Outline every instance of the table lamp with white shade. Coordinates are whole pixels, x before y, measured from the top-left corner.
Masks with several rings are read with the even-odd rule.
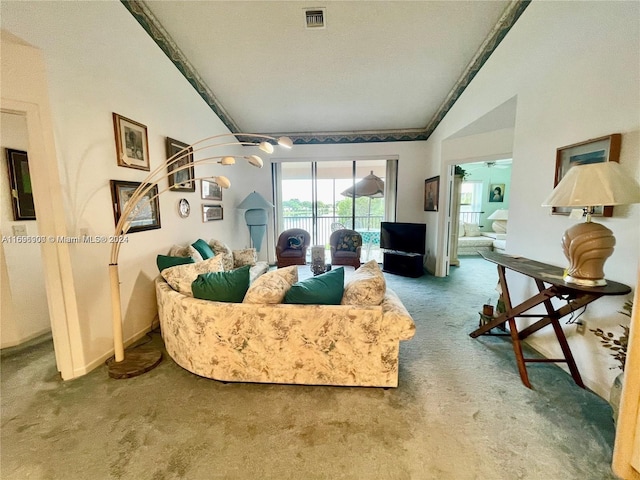
[[[611,230],[601,224],[593,222],[591,218],[595,207],[640,203],[640,186],[617,162],[610,161],[597,163],[572,166],[542,205],[554,207],[582,207],[587,221],[575,225],[566,230],[562,238],[563,251],[570,264],[565,273],[564,280],[568,283],[592,287],[607,285],[604,276],[604,262],[614,251],[615,239]]]
[[[493,220],[492,227],[493,231],[497,233],[506,234],[507,230],[508,210],[504,209],[498,209],[491,214],[487,219],[489,220]]]

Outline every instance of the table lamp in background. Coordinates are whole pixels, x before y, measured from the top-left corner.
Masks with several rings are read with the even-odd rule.
[[[563,251],[569,262],[564,277],[565,282],[585,286],[593,287],[607,285],[604,276],[604,262],[613,253],[615,242],[613,232],[601,224],[593,222],[591,218],[595,207],[640,203],[640,185],[616,162],[609,161],[597,163],[572,166],[542,205],[554,207],[582,207],[587,221],[575,225],[567,229],[562,238]]]
[[[508,210],[504,209],[498,209],[491,214],[487,219],[489,220],[493,220],[492,226],[493,232],[499,233],[506,234],[507,230]]]

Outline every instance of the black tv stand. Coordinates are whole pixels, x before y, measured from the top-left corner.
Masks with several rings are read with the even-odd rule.
[[[404,276],[416,278],[424,275],[423,262],[423,255],[421,254],[388,250],[383,252],[383,271]]]

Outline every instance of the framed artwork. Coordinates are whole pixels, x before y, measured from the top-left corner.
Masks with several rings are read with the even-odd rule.
[[[131,226],[127,233],[132,233],[141,231],[161,228],[158,196],[158,186],[154,184],[154,187],[138,202],[138,206],[130,215]],[[142,184],[137,182],[110,180],[114,217],[115,223],[117,224],[125,207],[126,202],[130,199],[135,189]]]
[[[439,175],[425,180],[424,207],[424,211],[438,211],[439,191]]]
[[[201,195],[202,199],[209,200],[218,201],[222,201],[222,188],[216,182],[202,179],[201,182]]]
[[[182,191],[195,192],[195,188],[193,160],[193,149],[189,148],[180,159],[167,166],[169,175],[168,178],[170,189],[173,191]],[[184,143],[168,137],[166,139],[166,148],[167,160],[189,146]]]
[[[149,153],[147,131],[146,126],[117,114],[113,113],[116,146],[117,164],[121,166],[148,171],[150,170]]]
[[[36,219],[31,181],[29,169],[27,152],[13,149],[6,149],[6,153],[8,168],[14,220],[34,220]]]
[[[557,149],[556,156],[556,166],[554,184],[554,189],[571,167],[578,165],[611,161],[619,162],[619,158],[621,145],[621,134],[613,134],[606,136],[592,139],[579,143],[563,147]],[[595,207],[594,216],[599,216],[610,217],[613,213],[613,206]],[[552,207],[552,214],[569,215],[572,209],[571,207]]]
[[[223,207],[220,205],[207,205],[203,204],[202,207],[203,218],[203,222],[207,222],[217,220],[223,220]]]
[[[490,184],[489,195],[488,202],[503,202],[505,193],[505,184]]]

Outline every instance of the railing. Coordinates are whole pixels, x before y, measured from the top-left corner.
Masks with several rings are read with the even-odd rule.
[[[467,223],[476,224],[480,226],[480,215],[484,213],[485,212],[482,211],[478,212],[459,212],[459,222],[463,223]]]
[[[351,216],[325,216],[316,218],[317,244],[323,244],[328,245],[330,236],[332,232],[332,224],[337,223],[341,224],[346,228],[351,229]],[[380,231],[380,223],[383,219],[383,216],[355,216],[355,231]],[[312,233],[313,229],[313,217],[309,216],[298,216],[294,217],[283,217],[283,230],[294,228],[300,228]]]

